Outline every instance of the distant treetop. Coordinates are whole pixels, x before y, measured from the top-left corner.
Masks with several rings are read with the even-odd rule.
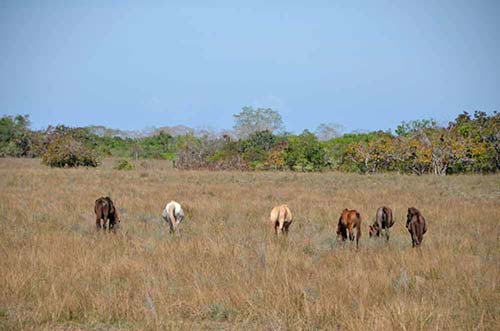
[[[248,137],[252,133],[262,131],[268,131],[272,133],[281,132],[285,129],[281,115],[276,111],[270,108],[259,108],[255,109],[251,107],[243,107],[241,112],[233,115],[235,122],[233,128],[236,134],[240,138]]]

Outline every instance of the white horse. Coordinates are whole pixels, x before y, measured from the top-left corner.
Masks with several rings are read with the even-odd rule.
[[[175,201],[170,201],[166,206],[162,214],[162,216],[168,223],[170,227],[170,232],[173,233],[184,218],[184,213],[179,203]]]

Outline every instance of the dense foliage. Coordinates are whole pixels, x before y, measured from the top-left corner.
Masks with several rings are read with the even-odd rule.
[[[410,174],[490,173],[500,170],[500,113],[487,114],[483,112],[463,113],[445,127],[439,127],[434,120],[420,120],[401,123],[393,133],[385,131],[339,134],[339,130],[332,125],[321,125],[315,134],[306,130],[299,135],[273,132],[282,129],[281,115],[270,109],[254,109],[246,107],[236,115],[235,131],[221,136],[204,131],[200,133],[185,127],[163,128],[144,135],[127,133],[98,126],[82,128],[70,128],[63,126],[50,127],[41,131],[29,130],[29,116],[5,116],[0,119],[0,155],[19,157],[42,157],[44,163],[53,166],[96,166],[99,158],[110,156],[139,159],[156,158],[172,160],[177,168],[188,169],[277,170],[310,171],[335,170],[349,172],[374,173],[391,171]]]
[[[89,166],[94,167],[98,165],[97,158],[93,150],[89,148],[82,142],[75,139],[71,135],[67,135],[56,138],[47,145],[47,150],[43,153],[42,158],[43,163],[52,167],[68,167]]]
[[[119,159],[114,167],[115,170],[132,170],[135,168],[133,164],[128,160],[124,159]]]

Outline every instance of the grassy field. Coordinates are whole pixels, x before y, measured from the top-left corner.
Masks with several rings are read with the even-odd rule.
[[[153,330],[157,329],[301,330],[500,330],[500,176],[402,176],[393,174],[366,176],[333,173],[311,174],[292,173],[175,171],[166,162],[140,161],[132,171],[113,171],[111,161],[96,169],[51,169],[41,165],[39,160],[0,159],[0,330]],[[95,198],[110,194],[121,212],[122,226],[116,235],[95,232],[93,206]],[[339,245],[335,233],[338,216],[343,208],[356,208],[363,217],[363,234],[358,252],[353,244]],[[389,243],[369,239],[367,229],[378,207],[385,204],[393,208],[396,220]],[[286,202],[295,214],[289,237],[277,241],[268,222],[271,207]],[[409,206],[416,206],[427,219],[428,230],[420,249],[412,249],[410,237],[404,226],[406,211]],[[179,237],[171,236],[159,218],[165,203],[173,199],[184,205],[186,215]]]

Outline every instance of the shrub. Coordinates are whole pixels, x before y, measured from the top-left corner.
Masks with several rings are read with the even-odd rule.
[[[53,167],[70,167],[87,166],[96,167],[98,163],[97,157],[93,151],[82,143],[69,136],[62,136],[49,143],[45,152],[42,157],[42,162],[47,165]]]
[[[288,145],[285,151],[285,155],[284,159],[289,168],[296,171],[310,172],[311,171],[319,171],[325,168],[326,162],[325,150],[322,144],[315,135],[304,129],[304,132],[297,136],[290,136],[288,139]]]
[[[119,159],[117,163],[114,168],[116,170],[132,170],[135,168],[133,164],[129,161],[125,159]]]
[[[163,159],[172,161],[175,160],[176,156],[176,153],[172,152],[165,152],[161,154],[161,156]]]

